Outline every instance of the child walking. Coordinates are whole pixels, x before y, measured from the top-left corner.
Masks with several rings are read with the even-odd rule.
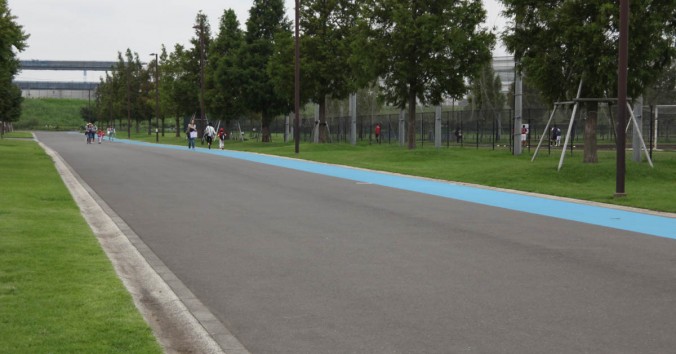
[[[226,134],[224,128],[220,127],[218,133],[219,143],[219,147],[222,151],[224,148],[224,141],[226,137]]]

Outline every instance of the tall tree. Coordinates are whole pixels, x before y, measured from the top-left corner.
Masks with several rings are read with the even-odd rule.
[[[18,120],[20,116],[20,108],[22,99],[20,90],[12,82],[19,69],[19,61],[17,57],[17,53],[23,51],[26,47],[26,42],[30,35],[23,32],[23,27],[16,22],[16,17],[12,15],[6,0],[0,0],[0,126],[0,130],[4,131],[4,121],[10,122]]]
[[[246,23],[247,30],[245,36],[245,44],[240,51],[238,65],[243,75],[242,88],[242,96],[245,105],[250,111],[260,113],[262,130],[262,140],[266,142],[270,141],[269,127],[274,117],[280,114],[289,112],[290,108],[286,99],[275,90],[274,82],[269,74],[268,67],[271,58],[274,52],[274,41],[280,32],[290,32],[290,21],[285,17],[284,0],[255,0],[249,12],[249,17]]]
[[[127,129],[128,137],[131,137],[131,122],[133,118],[136,123],[136,130],[138,133],[140,121],[148,118],[152,113],[152,106],[149,105],[150,99],[149,71],[144,69],[137,53],[132,53],[131,49],[127,49],[124,55],[118,51],[118,62],[115,64],[112,76],[106,76],[106,81],[111,81],[97,90],[97,104],[102,105],[97,108],[98,113],[108,109],[112,112],[123,113],[118,116],[121,120],[122,116],[126,114],[127,120]],[[103,95],[111,95],[111,99],[106,103],[107,99]],[[121,107],[119,111],[115,110],[114,106]]]
[[[192,46],[192,63],[191,68],[195,73],[198,80],[194,81],[197,83],[196,87],[198,94],[199,113],[196,122],[198,133],[201,137],[209,119],[207,114],[206,99],[207,101],[206,92],[207,88],[206,69],[209,66],[208,61],[208,56],[211,40],[211,28],[207,16],[200,10],[196,16],[195,24],[193,27],[195,31],[195,37],[191,40]],[[205,116],[201,117],[203,113]]]
[[[159,73],[158,77],[159,81],[159,100],[160,102],[159,117],[161,121],[162,137],[165,133],[165,121],[168,113],[173,112],[169,109],[172,103],[169,100],[169,96],[168,91],[165,92],[169,86],[165,86],[164,82],[168,76],[165,72],[169,55],[167,52],[166,47],[162,44],[158,59],[159,61]],[[175,129],[178,131],[179,129]]]
[[[473,107],[483,111],[482,116],[484,123],[489,116],[492,120],[492,124],[496,125],[495,134],[496,141],[500,139],[501,123],[501,115],[506,101],[505,96],[501,91],[502,87],[502,83],[499,75],[495,72],[491,63],[487,63],[480,71],[479,74],[471,79],[471,95],[469,99]]]
[[[244,42],[244,35],[234,10],[229,9],[224,12],[219,25],[219,33],[210,46],[207,74],[208,85],[209,89],[207,97],[210,111],[214,119],[224,119],[227,127],[228,122],[239,117],[246,111],[242,102],[243,96],[241,92],[242,82],[242,73],[236,65],[238,53]]]
[[[474,102],[476,107],[480,109],[484,109],[499,110],[504,108],[505,103],[505,99],[504,95],[501,91],[502,87],[502,83],[500,78],[494,70],[491,64],[489,63],[482,68],[476,77],[471,78],[471,98]]]
[[[481,26],[487,16],[480,0],[367,0],[363,4],[360,28],[364,29],[354,46],[362,51],[353,63],[369,69],[372,79],[379,77],[386,101],[403,110],[408,107],[408,118],[407,137],[409,149],[414,149],[416,132],[415,116],[417,103],[437,105],[446,97],[461,98],[467,91],[467,78],[475,76],[484,65],[490,61],[495,38],[490,31]]]
[[[181,44],[176,44],[173,52],[169,54],[164,71],[165,75],[164,77],[163,91],[168,96],[169,108],[175,116],[176,122],[176,137],[180,136],[180,131],[186,128],[180,118],[195,115],[199,110],[199,106],[198,87],[194,84],[199,81],[199,74],[194,70],[195,60],[193,53],[186,50]]]
[[[575,96],[579,83],[583,82],[581,96],[587,98],[616,97],[617,82],[619,27],[619,9],[617,0],[555,1],[501,0],[505,7],[504,13],[512,22],[512,26],[502,35],[506,46],[520,62],[520,69],[550,102]],[[638,98],[671,62],[675,53],[673,43],[676,32],[676,2],[657,0],[631,0],[628,95]],[[584,162],[593,163],[598,161],[596,141],[596,133],[598,102],[588,102],[584,105],[587,112],[584,136]]]
[[[316,139],[324,141],[326,137],[326,116],[327,98],[338,99],[346,99],[350,92],[356,89],[349,63],[349,58],[351,54],[351,35],[357,19],[358,7],[354,0],[310,0],[301,2],[301,19],[300,24],[303,35],[301,42],[303,56],[302,69],[304,76],[302,83],[302,91],[306,91],[312,102],[319,104],[319,124]]]

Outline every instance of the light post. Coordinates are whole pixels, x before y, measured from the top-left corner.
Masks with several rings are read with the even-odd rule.
[[[300,48],[299,29],[300,7],[300,0],[295,0],[295,69],[294,80],[295,84],[294,105],[295,114],[294,125],[294,133],[295,153],[299,155],[300,129]]]
[[[616,131],[617,140],[616,145],[616,188],[615,197],[622,197],[626,196],[625,189],[625,176],[626,168],[625,155],[626,141],[625,128],[627,112],[628,52],[629,20],[629,15],[630,7],[629,0],[620,0],[620,20],[619,37],[618,60],[618,121]]]
[[[204,42],[204,35],[203,37],[204,27],[203,20],[201,17],[200,20],[199,25],[193,26],[193,28],[199,30],[200,52],[200,110],[200,118],[197,125],[198,134],[201,135],[205,127],[200,124],[206,124],[201,122],[206,122],[205,115],[204,92]]]
[[[156,107],[155,111],[156,119],[156,130],[155,128],[156,136],[156,142],[159,142],[159,116],[160,112],[159,105],[159,68],[158,53],[150,53],[151,56],[155,55],[155,79]]]

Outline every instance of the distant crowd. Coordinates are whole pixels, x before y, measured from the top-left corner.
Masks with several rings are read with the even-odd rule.
[[[108,127],[105,132],[94,124],[90,122],[85,126],[85,130],[86,142],[87,144],[91,144],[98,140],[98,144],[101,144],[105,136],[107,136],[109,141],[114,140],[116,132],[114,127]]]

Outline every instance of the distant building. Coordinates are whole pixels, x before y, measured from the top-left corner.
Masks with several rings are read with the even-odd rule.
[[[40,98],[76,99],[89,100],[95,99],[95,93],[99,83],[83,82],[44,82],[40,81],[36,82],[24,81],[15,81],[14,83],[22,90],[22,97],[27,99]]]
[[[492,65],[495,72],[500,77],[502,85],[502,92],[505,93],[509,92],[510,88],[514,81],[515,73],[515,62],[513,56],[502,56],[498,57],[493,57]]]

